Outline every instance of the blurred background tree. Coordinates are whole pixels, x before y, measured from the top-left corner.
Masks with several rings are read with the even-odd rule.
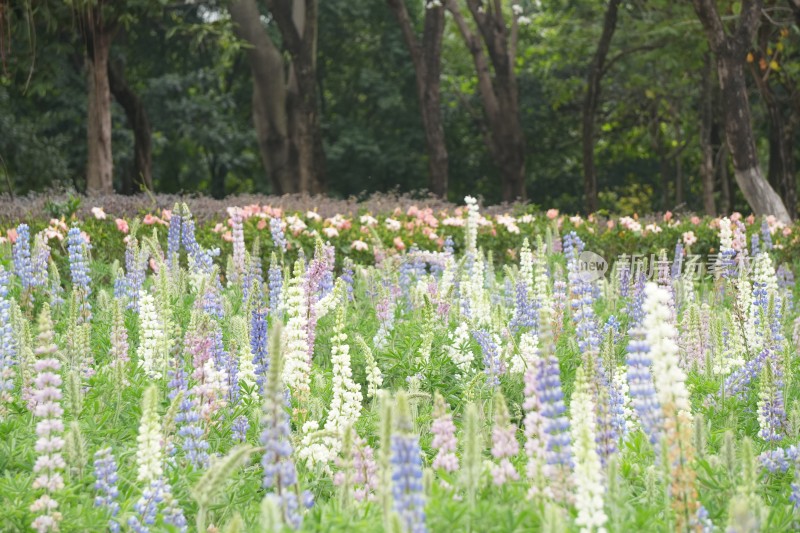
[[[87,132],[95,90],[98,36],[106,35],[111,134],[111,181],[93,188],[131,194],[146,188],[159,192],[200,192],[218,197],[239,192],[325,191],[338,197],[378,191],[423,192],[426,188],[452,199],[479,193],[488,203],[522,196],[536,205],[578,212],[588,208],[616,212],[686,209],[711,213],[750,209],[734,178],[741,178],[741,168],[733,164],[725,116],[729,95],[719,89],[716,54],[696,4],[663,0],[552,0],[352,0],[344,3],[309,0],[127,0],[123,2],[92,0],[0,0],[0,190],[18,195],[55,186],[84,192],[92,188],[92,139]],[[744,5],[758,15],[752,35],[738,48],[753,129],[754,159],[764,168],[763,177],[794,217],[800,147],[796,140],[800,119],[799,8],[790,1],[711,2],[726,24],[737,25]],[[286,99],[259,99],[256,74],[280,70]],[[274,49],[268,66],[234,12],[245,3],[254,15],[247,18],[251,33],[269,41]],[[427,32],[429,43],[441,34],[437,78],[434,54],[417,57]],[[295,170],[266,155],[280,149],[288,161],[310,160],[309,170]],[[439,81],[438,95],[422,91],[427,70]],[[614,32],[609,36],[608,13],[615,8]],[[279,147],[272,131],[290,140]],[[445,142],[435,139],[438,119]]]

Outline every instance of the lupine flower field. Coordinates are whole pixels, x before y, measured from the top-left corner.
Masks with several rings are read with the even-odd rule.
[[[800,331],[792,263],[797,231],[768,217],[681,218],[668,213],[657,218],[583,219],[554,212],[484,215],[473,197],[448,212],[413,207],[391,212],[323,215],[256,206],[230,207],[220,220],[197,221],[185,204],[139,217],[123,216],[95,207],[89,216],[31,220],[3,228],[0,263],[0,531],[405,532],[793,531],[800,528],[800,385],[797,376]],[[586,257],[598,257],[608,268],[591,269]]]

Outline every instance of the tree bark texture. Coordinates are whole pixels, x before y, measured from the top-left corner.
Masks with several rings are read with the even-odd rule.
[[[759,25],[762,5],[762,0],[743,0],[737,25],[731,34],[726,33],[714,0],[693,0],[695,10],[705,30],[710,47],[716,58],[726,139],[733,163],[735,178],[746,199],[756,215],[774,215],[783,223],[791,223],[791,218],[779,195],[764,178],[757,156],[744,70],[747,51]]]
[[[700,135],[699,142],[701,150],[701,159],[700,172],[702,184],[703,205],[705,214],[711,216],[716,216],[716,210],[714,194],[714,168],[714,149],[712,143],[712,135],[714,115],[713,111],[714,107],[713,97],[714,93],[714,85],[713,66],[711,58],[707,56],[705,62],[703,74],[700,109]]]
[[[429,187],[432,193],[441,198],[446,198],[448,186],[448,155],[445,140],[442,117],[440,84],[441,68],[441,53],[445,22],[445,11],[442,6],[432,4],[429,0],[425,7],[424,24],[421,43],[416,34],[404,0],[387,0],[388,5],[398,20],[405,44],[409,51],[415,71],[417,95],[428,155]]]
[[[86,22],[88,62],[87,143],[87,167],[86,174],[88,194],[108,194],[113,193],[112,127],[111,120],[111,98],[108,74],[108,64],[111,44],[113,39],[113,31],[104,24],[99,9],[90,9]]]
[[[124,110],[128,123],[134,134],[134,162],[132,173],[124,172],[122,191],[125,195],[139,192],[143,189],[153,191],[152,174],[152,156],[151,129],[148,117],[142,101],[133,89],[129,86],[125,77],[123,64],[119,61],[109,61],[108,72],[111,93]]]
[[[317,13],[317,0],[278,0],[266,2],[282,36],[283,44],[292,59],[287,64],[261,22],[261,16],[255,0],[236,0],[228,6],[237,36],[248,43],[247,55],[253,78],[253,117],[262,161],[275,194],[325,192],[325,163],[317,101],[316,66]]]
[[[617,26],[618,10],[621,0],[610,0],[607,7],[604,17],[602,33],[596,50],[588,69],[587,86],[582,109],[582,149],[585,207],[587,213],[592,213],[598,210],[597,176],[594,157],[595,135],[595,117],[599,101],[602,79],[605,69],[605,65],[613,36]]]
[[[478,80],[478,88],[483,104],[484,116],[487,129],[485,137],[489,151],[502,177],[502,196],[504,201],[526,200],[525,179],[525,158],[526,142],[521,124],[516,76],[514,70],[518,29],[516,17],[512,18],[510,30],[505,21],[499,0],[484,3],[480,0],[465,0],[478,31],[477,35],[466,21],[459,4],[459,0],[446,0],[446,7],[451,12],[464,41],[472,56]]]

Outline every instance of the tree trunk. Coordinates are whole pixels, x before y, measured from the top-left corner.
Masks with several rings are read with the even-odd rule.
[[[134,162],[132,179],[123,180],[122,193],[131,194],[145,190],[153,191],[152,174],[151,129],[148,117],[141,99],[129,86],[124,75],[124,68],[121,62],[109,61],[108,72],[111,93],[124,110],[127,118],[128,124],[134,134]]]
[[[720,212],[725,215],[732,213],[733,209],[732,186],[729,173],[728,152],[727,146],[723,143],[717,154],[716,168],[718,169],[720,180],[721,200]]]
[[[760,22],[762,0],[742,0],[738,24],[731,34],[727,33],[721,20],[714,0],[693,0],[694,7],[706,32],[709,45],[716,57],[727,145],[732,157],[735,178],[746,199],[756,215],[775,215],[781,222],[790,223],[791,218],[780,197],[765,179],[758,162],[745,78],[744,65],[746,54]]]
[[[316,66],[316,56],[318,25],[318,0],[267,0],[267,5],[281,33],[283,44],[291,57],[288,98],[289,116],[293,118],[290,157],[296,157],[298,186],[299,192],[317,194],[326,191],[325,160],[322,145],[322,137],[320,117],[318,112]]]
[[[248,56],[253,76],[253,113],[262,161],[271,180],[274,193],[281,194],[302,192],[315,194],[326,191],[325,160],[317,98],[316,61],[317,21],[317,0],[268,0],[267,4],[283,38],[283,43],[292,60],[286,65],[282,54],[274,44],[262,24],[260,14],[255,0],[237,0],[228,5],[237,36],[249,43]]]
[[[700,108],[700,136],[699,141],[701,152],[701,159],[700,172],[702,184],[703,205],[705,214],[712,217],[716,216],[716,211],[714,195],[714,151],[712,143],[712,135],[714,115],[713,110],[713,99],[714,87],[713,66],[710,57],[706,56],[703,74]]]
[[[601,37],[594,56],[589,66],[587,80],[587,87],[582,110],[582,147],[584,182],[585,207],[588,214],[598,210],[597,185],[597,178],[594,157],[595,133],[595,117],[599,101],[602,79],[605,69],[605,64],[617,23],[618,10],[621,0],[610,0],[605,13]]]
[[[425,6],[424,25],[421,44],[415,33],[404,0],[387,0],[388,5],[397,19],[406,45],[409,51],[415,71],[417,95],[428,155],[429,187],[432,193],[441,198],[446,198],[448,185],[448,157],[442,120],[440,89],[441,61],[441,52],[445,21],[443,8],[428,1]]]
[[[91,35],[87,36],[88,62],[87,149],[88,153],[87,166],[87,194],[113,194],[113,167],[112,150],[111,99],[108,74],[108,64],[113,32],[103,25],[96,13],[88,20],[87,30]]]
[[[517,83],[514,69],[518,30],[517,18],[513,14],[510,31],[505,22],[499,1],[484,3],[479,0],[465,0],[480,35],[480,40],[467,23],[456,0],[446,0],[446,6],[453,17],[472,57],[478,79],[478,89],[483,102],[483,108],[487,131],[485,137],[489,151],[502,176],[502,193],[504,201],[526,200],[525,176],[525,157],[526,145],[520,117]],[[484,47],[488,53],[491,63],[487,59]]]

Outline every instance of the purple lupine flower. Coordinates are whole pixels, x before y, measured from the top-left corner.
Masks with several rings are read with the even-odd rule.
[[[51,251],[46,238],[41,233],[36,236],[32,253],[31,261],[32,267],[32,285],[38,287],[42,287],[46,285],[48,280],[48,267],[51,255]]]
[[[218,320],[222,320],[224,317],[224,311],[221,300],[220,289],[216,283],[210,282],[205,285],[205,290],[201,298],[198,302],[200,307],[210,316]]]
[[[496,404],[497,408],[495,412],[495,423],[492,432],[492,456],[500,462],[492,467],[492,475],[494,484],[500,486],[511,480],[519,480],[519,475],[510,460],[519,453],[519,443],[516,438],[516,425],[510,423],[510,419],[507,407],[501,395],[495,396],[500,399]]]
[[[4,406],[13,402],[14,378],[14,367],[17,363],[17,346],[11,321],[10,302],[8,294],[9,274],[1,264],[0,266],[0,412],[4,411]]]
[[[765,216],[762,220],[761,229],[761,235],[763,243],[763,251],[770,251],[773,249],[773,245],[772,240],[770,228]]]
[[[772,357],[771,352],[768,348],[765,348],[755,357],[749,360],[741,367],[737,369],[726,378],[722,386],[720,393],[727,397],[737,397],[742,398],[748,390],[750,383],[759,376],[767,360]]]
[[[751,237],[751,256],[754,257],[760,252],[760,242],[758,234],[754,233]]]
[[[546,455],[547,465],[562,465],[572,467],[572,455],[570,446],[569,419],[566,415],[566,409],[561,385],[559,363],[557,357],[551,356],[544,360],[537,381],[538,393],[541,403],[541,413],[544,420],[544,428],[547,442],[546,447],[547,451]]]
[[[253,355],[253,363],[255,367],[256,381],[259,387],[259,390],[263,396],[269,364],[267,336],[268,335],[267,326],[267,310],[262,310],[254,309],[252,313],[250,335],[251,351]]]
[[[673,280],[678,279],[681,275],[683,264],[683,259],[684,251],[682,242],[678,240],[675,247],[675,253],[671,269],[671,277]]]
[[[285,407],[285,388],[282,382],[283,354],[278,350],[274,354],[264,392],[265,401],[264,406],[263,431],[261,435],[261,443],[265,450],[262,458],[263,474],[263,486],[271,492],[266,496],[276,499],[277,507],[283,510],[283,518],[287,525],[294,529],[298,529],[302,523],[297,494],[291,487],[297,484],[298,480],[296,468],[292,458],[293,450],[289,417]],[[272,346],[279,346],[277,339]]]
[[[30,230],[29,225],[22,223],[17,228],[17,238],[13,246],[12,253],[15,274],[19,277],[23,290],[30,290],[33,286],[34,277],[33,274],[33,265],[31,259]]]
[[[176,208],[172,213],[169,223],[167,242],[167,266],[171,271],[175,269],[179,266],[179,256],[181,244],[182,224],[183,217],[176,205]]]
[[[783,384],[779,361],[774,356],[771,360],[767,360],[761,376],[761,383],[760,398],[758,404],[758,417],[760,429],[759,436],[766,441],[772,443],[781,441],[787,424],[787,420],[783,395]]]
[[[283,273],[277,261],[275,254],[273,253],[271,257],[270,266],[268,272],[269,304],[269,307],[271,315],[277,318],[281,318],[281,312],[283,277]]]
[[[433,469],[441,469],[447,472],[453,472],[457,470],[459,466],[458,459],[455,453],[457,448],[456,428],[453,422],[452,414],[448,410],[443,398],[438,393],[435,398],[434,409],[434,419],[431,427],[431,431],[434,436],[431,446],[437,450],[437,454],[432,464]]]
[[[354,263],[349,257],[344,260],[342,271],[340,278],[345,282],[347,290],[348,297],[349,301],[353,299],[354,281]]]
[[[663,417],[660,404],[655,390],[652,373],[650,369],[651,365],[649,354],[650,347],[645,340],[645,332],[638,328],[630,331],[630,339],[627,349],[627,361],[628,369],[627,376],[631,401],[644,432],[651,444],[657,447],[661,439]]]
[[[421,453],[418,436],[412,432],[413,428],[408,407],[407,398],[403,395],[398,395],[394,430],[391,437],[392,491],[395,511],[399,514],[406,531],[410,533],[423,533],[427,531],[425,523],[425,499],[422,483],[423,475]]]
[[[537,302],[533,301],[529,298],[527,287],[524,281],[519,280],[516,284],[514,315],[509,326],[517,330],[524,327],[536,329],[538,320],[538,307]]]
[[[188,524],[182,509],[179,504],[178,500],[173,496],[171,486],[167,483],[165,483],[164,490],[164,500],[166,505],[162,512],[163,522],[167,525],[171,525],[181,533],[186,533],[188,530]]]
[[[282,228],[282,223],[280,218],[272,217],[269,224],[273,244],[278,251],[285,253],[287,249],[287,243],[284,232]]]
[[[138,514],[131,516],[128,520],[128,526],[136,533],[150,533],[150,526],[155,525],[159,506],[164,500],[166,482],[160,478],[152,481],[150,485],[143,491],[142,495],[134,506],[134,511]]]
[[[786,448],[777,448],[773,450],[768,450],[757,456],[757,460],[763,469],[772,474],[788,472],[789,468],[794,466],[800,458],[800,448],[794,444]]]
[[[117,466],[116,462],[113,456],[111,447],[100,449],[95,453],[94,466],[96,480],[94,487],[97,492],[94,503],[95,507],[104,507],[113,519],[109,519],[108,526],[109,530],[115,533],[120,531],[120,524],[112,517],[116,517],[120,509],[120,505],[117,500],[119,496]]]
[[[489,333],[484,330],[479,329],[472,332],[474,338],[481,347],[483,355],[484,371],[487,376],[487,381],[491,386],[495,386],[499,385],[499,376],[504,375],[506,370],[500,349],[498,345]]]
[[[638,272],[634,282],[633,294],[627,306],[627,313],[629,317],[629,328],[636,328],[640,327],[644,319],[644,312],[643,308],[644,298],[644,289],[646,281],[646,276],[644,272]]]
[[[242,415],[235,419],[232,425],[232,438],[234,442],[241,443],[245,442],[247,438],[247,433],[249,429],[250,425],[249,420],[246,416]]]
[[[77,295],[79,303],[80,321],[85,322],[91,320],[91,305],[89,301],[91,290],[89,274],[87,253],[90,247],[79,228],[73,227],[68,231],[67,241],[67,245],[69,257],[69,261],[73,290]]]
[[[372,448],[368,445],[364,439],[357,436],[354,440],[353,468],[354,472],[353,482],[356,487],[361,487],[354,490],[354,497],[356,501],[364,501],[370,499],[374,494],[378,487],[379,475],[378,466],[375,460]]]
[[[126,270],[125,285],[128,302],[128,308],[138,311],[139,307],[138,302],[139,295],[144,283],[148,257],[139,247],[136,243],[135,239],[131,237],[128,241],[125,254]]]
[[[617,273],[619,285],[620,297],[626,298],[630,295],[631,281],[631,264],[627,256],[623,256],[618,263]]]
[[[201,418],[199,410],[198,400],[194,392],[188,398],[184,397],[181,401],[180,409],[179,413],[176,417],[176,422],[180,425],[177,434],[182,438],[181,447],[187,459],[191,465],[197,469],[207,468],[209,463],[209,456],[208,454],[209,444],[205,438],[205,432],[201,425]]]
[[[445,254],[452,256],[454,255],[454,242],[451,236],[449,234],[445,239],[443,247],[443,250]]]
[[[187,252],[190,262],[190,268],[204,274],[211,274],[213,270],[213,257],[219,255],[219,249],[207,250],[203,249],[197,242],[195,232],[195,222],[188,213],[182,221],[182,243]]]

